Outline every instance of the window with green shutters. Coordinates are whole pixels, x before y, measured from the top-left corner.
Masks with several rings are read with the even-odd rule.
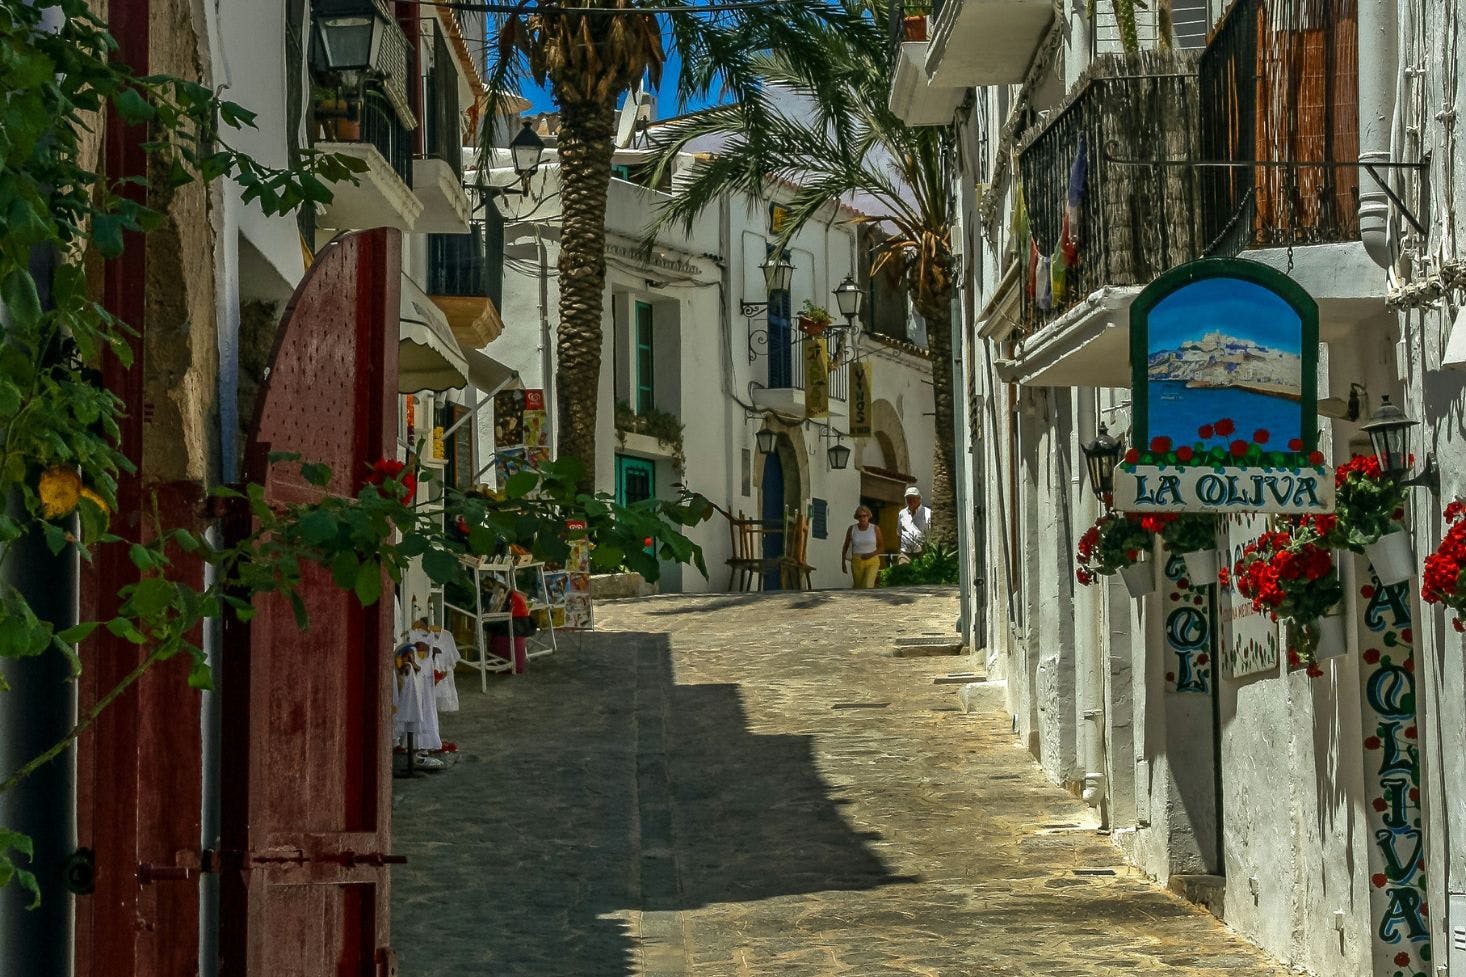
[[[638,414],[644,414],[655,409],[653,331],[653,316],[652,307],[649,303],[635,302],[635,338],[636,388],[635,406]]]

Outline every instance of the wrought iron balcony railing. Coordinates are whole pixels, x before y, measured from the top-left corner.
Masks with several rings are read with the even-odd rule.
[[[361,112],[360,141],[375,146],[394,171],[408,187],[412,187],[412,132],[399,121],[397,114],[384,96],[369,90],[362,99]]]
[[[1203,167],[1199,173],[1204,235],[1210,254],[1233,254],[1251,247],[1278,247],[1350,240],[1358,234],[1359,149],[1357,0],[1236,0],[1217,28],[1199,63],[1199,85],[1203,110],[1201,144],[1202,158],[1213,163],[1247,163]]]
[[[1105,285],[1145,285],[1169,268],[1200,255],[1201,245],[1194,164],[1198,158],[1198,105],[1194,55],[1149,53],[1101,56],[1050,119],[1024,138],[1019,158],[1030,241],[1025,246],[1024,330],[1032,332]]]
[[[469,234],[432,234],[428,236],[428,294],[436,296],[489,297],[498,305],[502,299],[502,272],[501,247],[502,231],[482,222],[474,221]]]

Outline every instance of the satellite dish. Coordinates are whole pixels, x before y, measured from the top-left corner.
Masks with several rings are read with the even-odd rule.
[[[651,94],[645,91],[640,81],[635,90],[628,93],[618,114],[615,142],[616,148],[624,149],[630,146],[635,134],[640,127],[639,123],[647,122],[651,119],[653,99]]]

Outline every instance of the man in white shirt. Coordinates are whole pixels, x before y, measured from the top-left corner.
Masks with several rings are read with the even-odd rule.
[[[930,528],[930,509],[922,504],[920,491],[916,485],[910,485],[905,490],[905,506],[899,514],[900,552],[897,563],[906,564],[924,547]]]

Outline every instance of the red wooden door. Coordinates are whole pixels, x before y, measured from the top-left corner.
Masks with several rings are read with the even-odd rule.
[[[311,622],[302,633],[288,602],[273,595],[257,600],[252,622],[228,624],[222,670],[221,974],[227,977],[370,977],[390,973],[388,874],[383,859],[390,849],[389,602],[364,609],[320,568],[306,567],[302,594]],[[268,501],[277,504],[313,501],[325,491],[354,496],[372,460],[391,454],[395,445],[400,239],[396,231],[378,229],[345,235],[323,249],[287,307],[246,449],[245,479],[264,484]],[[333,467],[333,480],[324,491],[300,479],[297,465],[268,466],[266,455],[286,450]]]

